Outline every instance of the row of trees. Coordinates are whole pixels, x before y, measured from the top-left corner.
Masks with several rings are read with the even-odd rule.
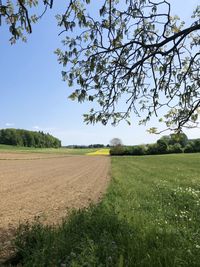
[[[150,155],[161,154],[182,153],[191,153],[200,152],[200,139],[189,140],[185,134],[183,133],[179,133],[181,134],[172,134],[168,136],[164,136],[162,137],[154,144],[139,145],[133,146],[124,146],[120,145],[114,146],[111,148],[110,153],[112,155]]]
[[[87,148],[101,148],[110,147],[110,146],[108,143],[107,145],[101,144],[92,144],[88,145],[69,145],[64,147],[69,148],[80,149],[84,148],[82,149]]]
[[[46,134],[42,132],[31,131],[20,129],[14,129],[8,128],[10,129],[1,129],[0,132],[0,144],[11,145],[29,147],[49,148],[51,147],[56,148],[61,147],[61,141],[58,139],[47,133],[48,134]]]

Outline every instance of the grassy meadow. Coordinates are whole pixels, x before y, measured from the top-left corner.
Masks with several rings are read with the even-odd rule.
[[[19,228],[15,243],[17,254],[14,260],[24,266],[68,266],[75,267],[79,266],[118,267],[187,267],[200,267],[200,171],[200,154],[173,154],[171,155],[128,157],[112,157],[112,164],[111,171],[112,179],[106,194],[100,203],[83,210],[75,211],[59,226],[44,226],[37,222],[32,225],[24,225]]]
[[[83,155],[97,151],[99,149],[93,148],[75,148],[77,149],[71,148],[67,148],[63,147],[59,148],[41,148],[27,147],[23,147],[8,145],[1,145],[0,143],[0,152],[8,152],[33,153],[44,153],[49,154],[49,153],[53,154],[74,155]]]

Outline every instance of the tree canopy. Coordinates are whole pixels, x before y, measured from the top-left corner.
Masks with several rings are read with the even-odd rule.
[[[171,5],[165,0],[128,0],[124,1],[112,0],[97,1],[98,15],[94,10],[94,1],[86,0],[70,0],[64,13],[57,16],[58,24],[61,28],[64,49],[57,49],[58,60],[63,66],[62,74],[68,85],[76,88],[70,96],[72,100],[78,100],[79,102],[88,101],[94,102],[94,106],[89,113],[84,115],[86,123],[94,123],[99,122],[116,124],[123,119],[129,123],[129,118],[132,112],[141,117],[141,123],[146,123],[154,115],[159,117],[164,111],[165,115],[159,120],[166,123],[168,129],[172,129],[180,132],[182,128],[196,126],[198,119],[200,103],[200,54],[199,50],[200,40],[200,6],[196,7],[191,17],[191,23],[188,25],[177,16],[172,16]],[[14,25],[11,19],[16,13],[7,7],[3,6],[0,0],[0,14],[8,20],[12,27],[11,32],[14,39],[18,38],[23,30],[21,29],[19,35],[12,31],[20,21],[22,27],[31,32],[31,23],[37,16],[29,19],[27,8],[37,4],[37,1],[28,1],[18,0],[18,15],[14,17]],[[53,5],[53,1],[43,1],[46,10]],[[157,129],[152,129],[153,133]],[[9,4],[13,1],[7,1]]]
[[[113,138],[110,142],[110,145],[111,147],[122,146],[122,142],[121,139],[117,138]]]
[[[49,134],[46,134],[42,132],[30,131],[22,129],[17,129],[9,128],[7,129],[1,129],[0,132],[0,144],[11,145],[27,147],[52,148],[56,148],[61,147],[61,141],[58,139]]]
[[[48,9],[48,8],[52,8],[53,4],[53,0],[43,0],[43,9],[42,13],[35,14],[32,10],[38,6],[40,1],[36,0],[18,0],[14,1],[10,0],[3,1],[5,0],[0,0],[0,27],[5,22],[8,26],[11,36],[10,40],[11,44],[15,43],[17,39],[21,39],[26,42],[26,38],[25,33],[32,33],[32,23],[34,23],[38,21],[45,14]]]

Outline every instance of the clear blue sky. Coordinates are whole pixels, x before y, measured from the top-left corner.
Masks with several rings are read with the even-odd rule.
[[[72,89],[68,88],[67,84],[62,81],[61,76],[62,67],[58,64],[56,56],[53,52],[56,48],[60,47],[60,38],[58,38],[59,29],[56,24],[55,14],[62,10],[66,1],[55,1],[54,9],[49,11],[33,28],[33,34],[28,37],[28,42],[23,44],[20,40],[16,45],[11,46],[8,41],[10,35],[4,27],[0,27],[0,34],[1,38],[0,47],[1,62],[0,69],[0,128],[6,128],[10,127],[27,129],[32,130],[42,130],[50,133],[61,139],[63,145],[72,144],[81,144],[102,143],[107,144],[113,137],[117,137],[121,138],[124,144],[132,144],[151,143],[158,139],[158,136],[148,134],[145,130],[157,124],[154,120],[146,126],[138,126],[138,118],[132,117],[132,125],[128,126],[125,122],[116,127],[97,125],[84,125],[82,115],[89,110],[87,104],[80,104],[71,101],[67,99]],[[197,0],[184,1],[182,0],[171,0],[173,13],[177,14],[186,21],[189,20],[193,8],[198,4]],[[200,133],[199,128],[185,132],[191,138],[200,137]]]

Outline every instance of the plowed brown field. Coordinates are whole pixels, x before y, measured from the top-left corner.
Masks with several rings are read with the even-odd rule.
[[[47,223],[56,223],[60,221],[62,217],[66,215],[69,208],[80,208],[86,206],[91,202],[97,202],[106,188],[108,180],[109,164],[109,157],[103,156],[67,156],[35,154],[5,153],[0,155],[0,233],[1,237],[10,229],[15,228],[19,223],[27,221],[32,221],[35,217],[39,217],[42,222]]]

